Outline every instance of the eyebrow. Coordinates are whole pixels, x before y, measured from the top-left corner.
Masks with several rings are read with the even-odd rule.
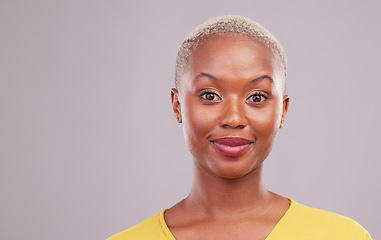
[[[206,77],[212,80],[218,80],[218,78],[206,73],[200,73],[200,74],[196,76],[195,80],[201,77]],[[272,83],[274,82],[272,78],[268,75],[265,75],[258,77],[250,81],[255,82],[262,80],[263,79],[269,79]]]
[[[256,82],[261,80],[264,79],[268,79],[273,83],[274,82],[272,78],[268,75],[265,75],[261,76],[252,80],[252,82]]]
[[[200,74],[196,76],[195,80],[201,77],[206,77],[211,79],[212,80],[219,80],[217,78],[209,74],[205,73],[200,73]]]

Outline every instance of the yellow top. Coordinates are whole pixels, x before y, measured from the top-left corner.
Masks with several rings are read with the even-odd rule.
[[[319,239],[330,240],[370,240],[372,239],[368,232],[360,225],[352,219],[330,212],[309,207],[299,204],[290,199],[290,207],[269,235],[267,236],[266,240],[315,240]],[[107,240],[175,240],[164,219],[164,211],[150,218],[133,227],[112,236]]]

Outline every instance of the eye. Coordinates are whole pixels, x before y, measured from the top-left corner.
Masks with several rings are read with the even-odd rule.
[[[203,99],[207,101],[214,102],[220,101],[221,99],[217,93],[211,91],[207,91],[202,93],[201,92],[200,97]]]
[[[262,93],[256,93],[252,95],[250,95],[247,99],[247,101],[252,103],[256,103],[256,104],[265,102],[268,98],[268,96],[266,94]]]

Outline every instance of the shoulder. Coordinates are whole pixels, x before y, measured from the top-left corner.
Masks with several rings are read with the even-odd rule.
[[[166,239],[166,230],[164,224],[165,224],[163,216],[164,212],[164,211],[154,216],[149,218],[138,224],[128,229],[114,235],[106,240],[134,240],[138,239],[141,240]]]
[[[314,208],[302,205],[291,200],[292,206],[293,206],[288,217],[288,219],[292,224],[294,228],[293,230],[302,234],[312,234],[319,235],[323,239],[371,239],[369,233],[358,223],[352,219],[338,214],[327,211]]]

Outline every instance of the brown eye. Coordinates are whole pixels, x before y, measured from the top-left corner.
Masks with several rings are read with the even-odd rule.
[[[212,92],[206,92],[204,93],[203,93],[200,95],[202,99],[203,98],[205,100],[213,102],[221,100],[221,99],[216,93]]]
[[[257,103],[261,103],[266,101],[268,97],[262,94],[254,94],[250,96],[247,100],[248,102]]]
[[[253,102],[261,102],[262,98],[262,96],[258,95],[254,95],[251,97]]]
[[[213,100],[215,99],[215,94],[213,93],[206,93],[205,95],[205,99],[208,100],[212,101]]]

